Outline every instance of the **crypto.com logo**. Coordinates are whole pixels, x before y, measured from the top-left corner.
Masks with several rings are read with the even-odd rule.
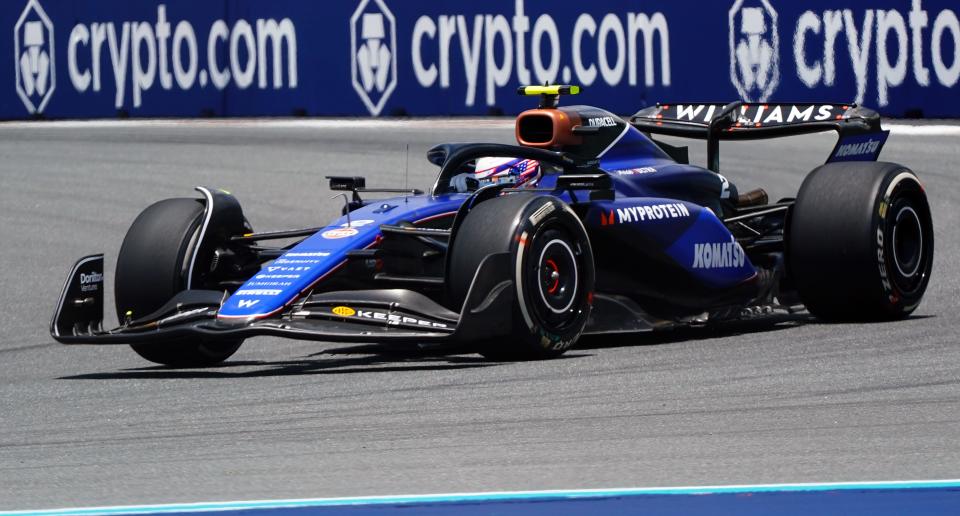
[[[54,30],[51,21],[37,0],[29,0],[25,8],[14,27],[15,49],[15,70],[16,90],[28,111],[32,114],[42,113],[55,88]]]
[[[351,73],[353,87],[372,115],[377,116],[397,85],[396,30],[396,22],[394,16],[382,0],[362,0],[350,20],[351,38]]]
[[[779,39],[777,27],[777,13],[767,0],[748,0],[753,6],[744,6],[745,0],[737,0],[729,11],[730,79],[744,101],[761,102],[765,101],[774,93],[779,81]]]

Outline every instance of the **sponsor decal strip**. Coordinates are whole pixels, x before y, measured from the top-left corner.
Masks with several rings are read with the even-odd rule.
[[[347,263],[348,260],[344,259],[310,284],[300,292],[284,305],[268,313],[236,316],[218,314],[218,318],[233,319],[260,319],[269,317],[278,313],[287,308],[302,296],[304,292],[308,292],[314,288],[314,286],[338,270]],[[453,215],[455,212],[446,212],[416,220],[414,224],[420,223],[440,217]],[[381,239],[377,238],[368,245],[363,248],[368,249],[378,244]],[[253,303],[247,306],[252,306]]]
[[[385,312],[373,309],[355,308],[340,305],[342,306],[336,306],[331,309],[331,313],[347,320],[352,320],[354,317],[368,321],[381,321],[388,325],[399,326],[437,328],[448,328],[447,324],[412,317],[407,315]]]

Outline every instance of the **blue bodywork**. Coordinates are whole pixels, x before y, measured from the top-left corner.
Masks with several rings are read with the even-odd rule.
[[[716,174],[698,167],[676,163],[645,135],[630,125],[625,125],[622,134],[599,155],[599,168],[611,175],[615,199],[591,201],[583,221],[592,240],[607,238],[623,243],[621,260],[635,260],[639,268],[645,264],[633,251],[671,262],[706,288],[723,289],[748,281],[757,274],[743,250],[713,210],[675,193],[697,189],[698,185],[718,183]],[[380,225],[407,221],[415,224],[431,218],[454,215],[469,195],[465,194],[424,194],[376,201],[351,212],[349,218],[343,216],[286,252],[282,257],[266,265],[225,301],[217,316],[223,321],[257,319],[277,314],[314,287],[322,289],[321,282],[347,262],[348,251],[375,247],[381,238]],[[537,186],[541,189],[553,189],[558,175],[545,175]],[[724,192],[718,188],[716,192],[702,192],[703,196],[720,197]],[[572,202],[567,192],[554,193]],[[638,250],[640,242],[646,247]]]

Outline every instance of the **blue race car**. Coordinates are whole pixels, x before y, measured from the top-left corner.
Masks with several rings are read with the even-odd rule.
[[[128,344],[146,360],[173,366],[206,366],[228,359],[247,337],[266,335],[325,341],[467,345],[493,359],[550,358],[564,353],[584,334],[637,332],[739,318],[776,309],[803,309],[825,320],[903,319],[919,305],[929,280],[933,259],[933,232],[929,206],[919,178],[903,165],[875,162],[887,137],[876,112],[848,104],[657,104],[626,120],[594,106],[557,106],[561,95],[579,93],[576,86],[520,87],[520,94],[540,96],[540,105],[516,118],[517,145],[478,143],[437,145],[427,155],[441,169],[430,192],[366,188],[364,177],[330,177],[330,189],[346,192],[343,216],[321,228],[253,233],[237,200],[226,191],[199,187],[202,198],[165,199],[148,207],[132,223],[118,255],[114,289],[120,327],[103,331],[103,255],[88,256],[78,261],[67,279],[51,325],[52,338],[66,344]],[[796,197],[769,202],[763,190],[741,193],[719,173],[719,142],[825,131],[838,131],[839,140],[826,163],[808,174]],[[652,138],[660,134],[707,140],[708,168],[688,164],[687,150]],[[373,201],[360,197],[372,193],[391,193],[397,196]],[[295,243],[272,247],[265,243],[278,240]]]

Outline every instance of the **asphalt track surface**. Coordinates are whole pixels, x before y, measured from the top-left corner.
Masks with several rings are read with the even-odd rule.
[[[257,230],[324,224],[340,207],[326,187],[325,174],[366,174],[370,186],[402,186],[409,144],[409,186],[428,187],[436,170],[422,158],[428,146],[441,141],[511,141],[513,131],[502,121],[459,120],[404,123],[339,122],[268,124],[225,122],[44,126],[0,123],[0,424],[0,510],[119,504],[509,490],[956,478],[960,475],[960,356],[958,333],[960,154],[957,131],[892,135],[881,158],[917,169],[932,200],[937,245],[933,279],[924,302],[911,320],[878,324],[821,324],[805,315],[729,325],[721,329],[589,340],[557,361],[494,364],[474,355],[389,352],[370,347],[257,338],[221,367],[185,371],[153,367],[124,347],[64,347],[48,336],[49,319],[68,269],[81,254],[106,252],[108,281],[125,230],[140,210],[157,199],[190,195],[193,184],[221,187],[234,192]],[[834,140],[822,134],[775,142],[723,145],[722,168],[742,190],[764,185],[773,197],[793,195],[806,172],[824,158]],[[694,143],[694,161],[703,160],[702,145]]]

